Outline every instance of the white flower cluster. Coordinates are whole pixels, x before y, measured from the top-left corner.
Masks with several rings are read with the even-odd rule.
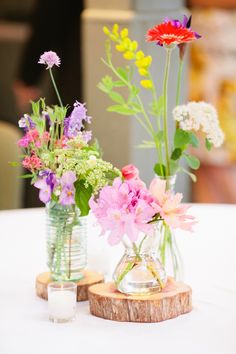
[[[189,131],[201,131],[206,134],[206,138],[212,143],[214,147],[220,147],[224,140],[224,134],[220,127],[217,113],[216,109],[212,105],[205,102],[189,102],[188,104],[176,106],[173,111],[173,116],[175,121],[179,122],[179,127],[184,130]]]

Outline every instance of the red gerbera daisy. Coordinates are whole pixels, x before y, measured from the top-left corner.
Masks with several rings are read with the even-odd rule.
[[[184,27],[180,22],[179,22],[178,26],[175,25],[173,21],[169,21],[160,24],[148,30],[146,37],[146,40],[150,42],[154,41],[158,43],[156,44],[162,45],[166,45],[168,46],[174,44],[179,44],[189,42],[197,38],[195,32],[194,32],[189,28]]]

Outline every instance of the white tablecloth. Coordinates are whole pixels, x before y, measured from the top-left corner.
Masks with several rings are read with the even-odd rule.
[[[236,205],[192,205],[191,211],[199,220],[194,233],[177,232],[177,240],[183,257],[185,268],[185,281],[193,288],[193,309],[191,313],[164,322],[152,324],[123,323],[104,320],[90,315],[87,302],[77,303],[78,311],[75,322],[64,324],[54,324],[48,321],[47,302],[36,297],[34,288],[36,274],[46,270],[45,229],[44,209],[30,209],[0,212],[0,354],[73,354],[81,353],[112,354],[129,353],[142,354],[153,353],[160,354],[236,354]],[[89,268],[105,272],[108,280],[122,253],[122,248],[118,246],[111,248],[103,237],[98,237],[97,228],[90,228],[88,243]]]

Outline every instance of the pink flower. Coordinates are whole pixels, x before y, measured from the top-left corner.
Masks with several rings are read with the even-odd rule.
[[[159,213],[168,225],[174,228],[180,228],[184,230],[192,231],[192,227],[196,222],[194,217],[186,214],[186,213],[190,206],[186,205],[181,205],[182,195],[181,193],[174,194],[170,192],[166,192],[166,181],[160,179],[157,177],[152,180],[150,185],[149,190],[156,201],[152,205],[156,212]]]
[[[125,180],[135,179],[139,178],[139,170],[136,168],[137,167],[131,164],[124,166],[121,170],[123,176]]]
[[[60,59],[56,53],[52,51],[47,51],[49,52],[45,52],[41,55],[39,60],[38,63],[47,65],[47,69],[51,68],[50,69],[55,65],[59,67],[61,62]]]
[[[23,167],[31,171],[35,170],[39,170],[42,166],[42,164],[41,159],[34,154],[31,156],[26,156],[22,162]]]
[[[28,146],[30,142],[28,137],[27,134],[24,136],[17,142],[18,146],[25,148],[28,147]]]
[[[155,209],[151,206],[154,201],[149,192],[143,184],[141,187],[139,181],[133,180],[122,182],[121,178],[117,177],[114,181],[112,186],[105,186],[100,192],[98,199],[91,198],[89,204],[91,209],[94,213],[102,229],[102,235],[108,230],[108,241],[110,245],[118,244],[122,239],[124,235],[127,235],[131,241],[135,242],[137,239],[140,231],[150,235],[153,231],[154,225],[149,223],[155,214]]]

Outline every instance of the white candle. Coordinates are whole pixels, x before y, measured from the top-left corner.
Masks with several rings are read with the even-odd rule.
[[[62,287],[63,288],[50,289],[50,291],[48,291],[48,305],[49,319],[55,322],[66,322],[71,320],[75,317],[76,311],[76,292],[67,289]]]

